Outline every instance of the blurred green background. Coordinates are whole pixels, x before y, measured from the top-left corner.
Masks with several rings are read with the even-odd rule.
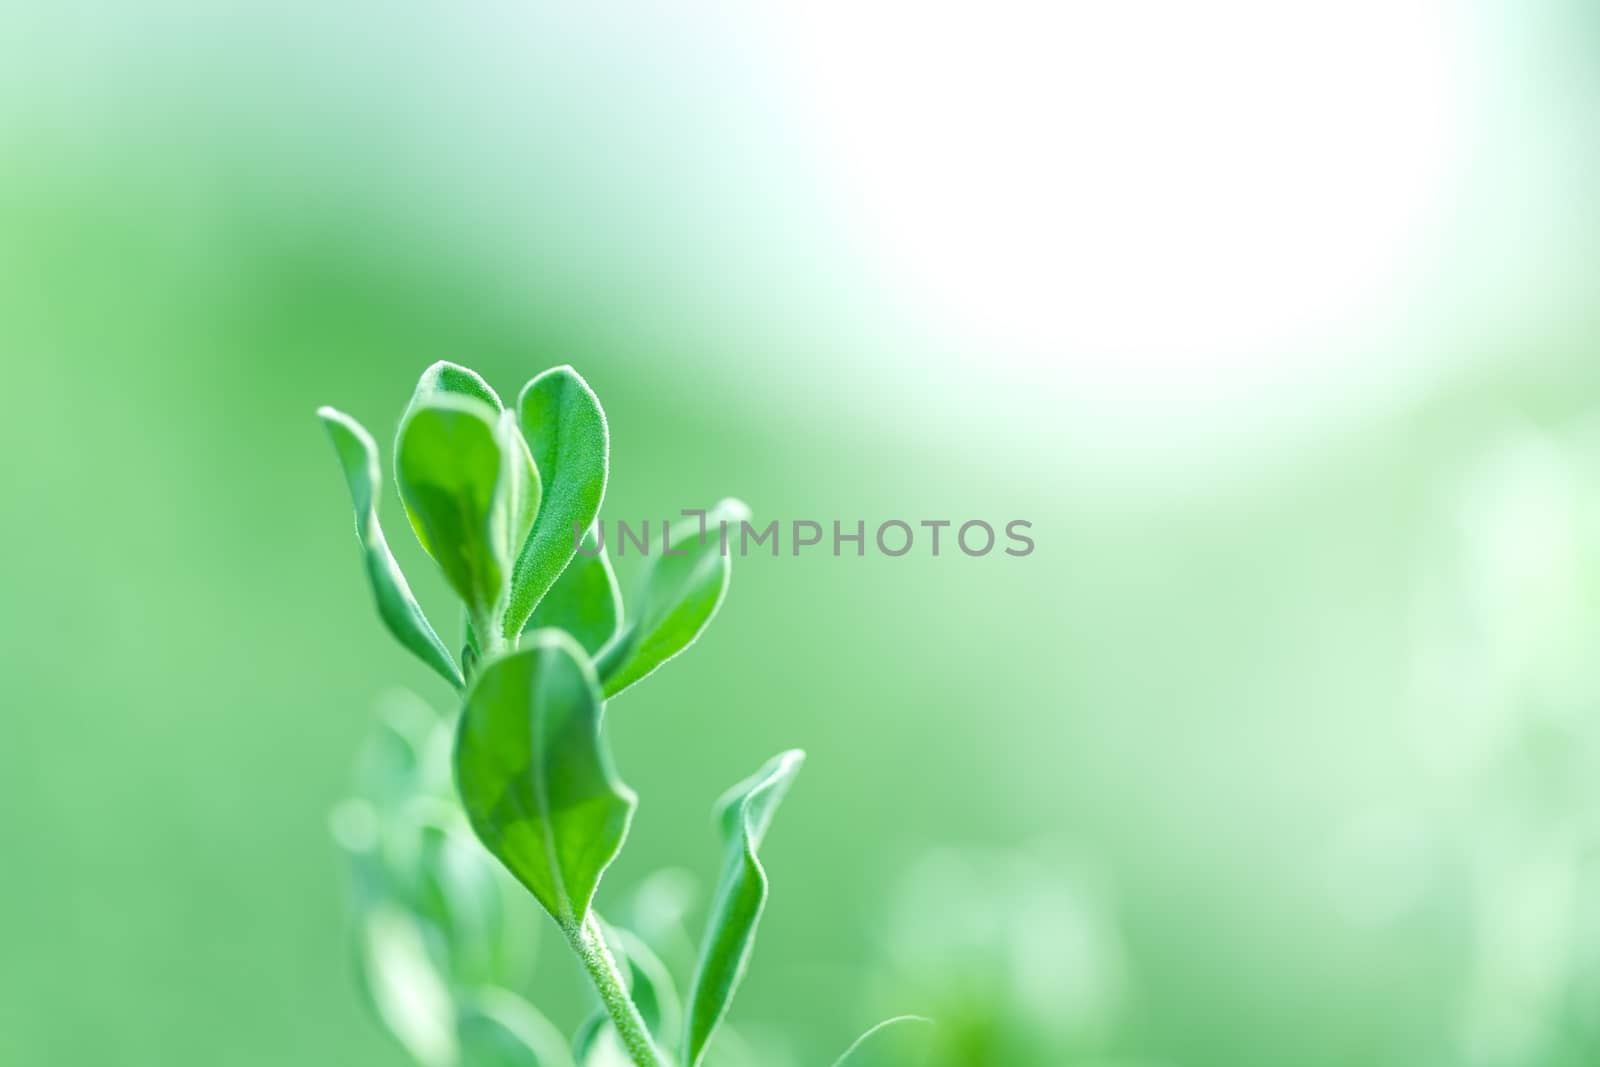
[[[739,559],[725,610],[698,648],[616,706],[608,727],[641,814],[605,893],[617,894],[665,864],[715,876],[714,797],[781,747],[812,756],[766,847],[775,892],[736,1021],[781,1039],[792,1064],[822,1064],[883,1013],[923,1011],[993,1036],[985,1064],[1578,1064],[1600,1063],[1600,113],[1600,17],[1586,0],[1330,5],[1238,3],[983,7],[957,16],[900,5],[727,11],[687,4],[592,13],[566,5],[10,5],[0,12],[0,352],[4,358],[0,599],[0,1064],[400,1065],[403,1055],[362,1011],[349,965],[341,872],[326,826],[381,692],[401,683],[443,707],[447,694],[375,625],[339,476],[312,410],[331,402],[389,438],[418,372],[439,357],[472,364],[505,394],[548,365],[572,362],[603,398],[613,432],[607,516],[638,521],[738,494],[761,520],[1031,519],[1033,556]],[[403,528],[390,491],[390,539],[425,603],[442,612],[444,586]],[[582,1012],[575,972],[553,956],[541,979],[563,1024]]]

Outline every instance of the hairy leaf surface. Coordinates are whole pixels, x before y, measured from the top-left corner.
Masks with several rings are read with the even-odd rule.
[[[720,607],[728,588],[731,572],[729,552],[724,550],[721,523],[729,523],[730,542],[737,537],[737,524],[750,514],[744,503],[729,498],[709,511],[702,531],[700,519],[692,517],[673,525],[667,539],[667,550],[653,558],[634,609],[634,620],[599,656],[596,664],[607,698],[617,695],[683,652],[699,638]]]
[[[615,636],[622,617],[622,604],[614,573],[603,545],[598,541],[595,529],[591,528],[584,538],[583,551],[574,558],[538,605],[528,623],[527,630],[552,627],[566,631],[592,656],[596,654]]]
[[[601,922],[601,927],[611,952],[627,983],[629,995],[651,1034],[664,1045],[679,1034],[682,1023],[682,1004],[668,968],[642,938],[626,929]],[[574,1052],[579,1063],[585,1063],[611,1025],[608,1013],[602,1006],[581,1025],[574,1038]]]
[[[617,777],[600,733],[601,699],[586,655],[567,634],[550,629],[529,634],[523,649],[488,664],[468,692],[459,729],[455,758],[457,781],[470,822],[482,841],[559,922],[567,926],[584,920],[602,874],[621,848],[637,800]]]
[[[574,557],[576,531],[587,531],[599,513],[608,475],[608,430],[601,404],[582,377],[568,365],[547,370],[526,384],[518,401],[519,424],[546,487],[535,526],[517,556],[504,632],[509,637],[521,631],[535,608]]]
[[[788,751],[768,762],[757,774],[730,790],[718,804],[717,817],[727,851],[722,876],[714,899],[690,996],[682,1059],[686,1067],[698,1067],[718,1026],[724,1019],[747,965],[759,922],[768,894],[768,880],[757,853],[777,808],[796,777],[805,757],[801,751]]]
[[[509,562],[509,493],[499,492],[506,463],[496,413],[481,401],[463,396],[441,395],[410,411],[399,431],[396,463],[398,484],[420,542],[440,565],[449,583],[477,618],[490,619],[499,601]]]
[[[417,602],[386,541],[378,519],[379,466],[376,445],[370,434],[352,417],[328,406],[317,411],[332,441],[355,507],[356,531],[363,549],[365,565],[379,614],[387,629],[410,651],[459,690],[464,686],[463,676]]]

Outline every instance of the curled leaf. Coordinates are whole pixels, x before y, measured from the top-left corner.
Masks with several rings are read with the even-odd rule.
[[[783,753],[767,763],[757,774],[731,789],[718,804],[717,819],[725,842],[726,854],[723,872],[714,899],[689,1000],[682,1059],[686,1067],[698,1067],[715,1032],[725,1016],[747,966],[759,922],[768,894],[768,880],[757,853],[777,808],[796,777],[805,757],[797,750]]]
[[[614,573],[603,544],[598,541],[595,529],[591,528],[584,538],[583,549],[571,562],[539,603],[528,623],[528,630],[551,627],[563,630],[572,635],[590,655],[594,655],[615,636],[622,617],[622,604]]]
[[[637,798],[617,777],[600,733],[601,700],[588,658],[568,634],[543,629],[528,636],[523,649],[488,664],[466,695],[455,754],[457,784],[471,825],[485,845],[564,927],[573,927],[585,920],[600,877],[622,847]]]
[[[411,410],[399,430],[396,454],[397,481],[420,542],[439,564],[449,583],[477,618],[489,619],[498,604],[509,564],[507,495],[499,492],[505,461],[495,413],[480,400],[443,394]]]
[[[747,507],[739,500],[727,499],[715,506],[706,516],[704,527],[696,517],[674,524],[667,537],[667,550],[653,558],[634,611],[635,619],[596,659],[606,698],[616,696],[694,644],[721,606],[731,575],[730,557],[721,538],[722,523],[736,524],[750,515]]]
[[[908,1025],[923,1027],[932,1025],[932,1021],[924,1017],[909,1015],[890,1019],[880,1023],[868,1030],[849,1047],[834,1063],[832,1067],[866,1067],[870,1064],[877,1064],[888,1067],[905,1063],[905,1052],[893,1048],[890,1031],[900,1029]]]
[[[598,514],[607,482],[609,441],[606,420],[598,399],[581,376],[570,366],[560,366],[540,374],[525,385],[518,402],[520,425],[545,488],[536,524],[524,543],[519,541],[508,610],[505,619],[505,635],[509,637],[523,630],[532,612],[574,558],[576,532],[589,529]]]
[[[425,616],[387,544],[378,519],[378,487],[380,483],[377,451],[372,436],[352,417],[328,406],[317,411],[330,437],[350,491],[355,510],[357,534],[363,548],[365,565],[379,614],[387,629],[408,649],[459,690],[464,686],[462,674]]]

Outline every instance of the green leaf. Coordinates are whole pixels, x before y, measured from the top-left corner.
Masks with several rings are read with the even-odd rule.
[[[540,473],[535,465],[514,413],[507,411],[501,414],[498,428],[505,465],[502,472],[506,529],[505,535],[508,557],[514,559],[532,531],[542,501],[543,489]]]
[[[596,666],[607,698],[617,695],[684,651],[698,639],[722,605],[731,575],[730,555],[724,551],[720,524],[726,522],[736,538],[738,523],[749,516],[748,508],[738,500],[726,499],[707,513],[703,534],[699,518],[690,518],[673,525],[667,539],[668,550],[653,558],[633,613],[637,618],[597,657]]]
[[[430,405],[440,395],[466,396],[483,402],[499,413],[504,407],[498,394],[474,370],[446,361],[438,361],[427,368],[421,376],[401,422],[416,408]]]
[[[457,781],[468,817],[477,835],[558,922],[570,927],[585,920],[601,875],[622,847],[636,802],[634,794],[618,780],[600,733],[601,701],[589,659],[571,637],[557,630],[541,630],[529,635],[522,650],[489,663],[466,695],[455,755]]]
[[[420,797],[396,824],[410,857],[405,899],[413,913],[426,920],[439,937],[438,954],[453,985],[460,986],[506,983],[517,978],[517,958],[508,942],[499,870],[470,833],[454,806]]]
[[[591,655],[598,653],[616,634],[622,615],[622,604],[614,573],[603,544],[598,541],[595,528],[591,528],[584,538],[582,551],[574,558],[538,605],[528,623],[527,630],[551,627],[567,631]]]
[[[463,676],[417,602],[387,544],[378,519],[378,488],[380,481],[377,451],[373,438],[354,418],[328,406],[317,411],[330,437],[344,473],[355,508],[357,534],[364,551],[365,564],[380,617],[391,633],[407,648],[459,690],[464,686]]]
[[[463,396],[439,395],[424,406],[413,407],[401,427],[397,441],[397,482],[422,545],[439,564],[450,584],[476,617],[490,620],[500,601],[509,564],[510,506],[514,494],[500,490],[508,465],[494,411],[481,401]]]
[[[413,917],[390,905],[372,908],[363,915],[360,930],[360,973],[368,1000],[375,1013],[416,1062],[426,1067],[455,1067],[458,1061],[454,1007],[448,989],[429,957],[420,926]]]
[[[561,1034],[549,1020],[523,999],[505,990],[489,988],[477,992],[462,1004],[458,1017],[458,1031],[463,1067],[575,1067],[573,1059]]]
[[[769,761],[756,775],[730,790],[718,804],[717,817],[727,851],[723,873],[715,896],[690,998],[682,1057],[685,1067],[698,1067],[715,1032],[725,1016],[745,971],[768,892],[768,879],[756,855],[775,812],[803,763],[805,753],[790,750]]]
[[[908,1062],[906,1050],[895,1040],[899,1033],[906,1025],[931,1026],[931,1020],[918,1016],[907,1015],[887,1020],[870,1029],[854,1042],[834,1063],[832,1067],[867,1067],[872,1064],[888,1067],[901,1067]]]
[[[518,399],[519,422],[546,490],[532,534],[519,546],[504,634],[509,637],[521,631],[535,608],[574,557],[576,532],[590,528],[599,512],[608,476],[608,430],[601,404],[582,377],[568,365],[547,370],[527,383]]]

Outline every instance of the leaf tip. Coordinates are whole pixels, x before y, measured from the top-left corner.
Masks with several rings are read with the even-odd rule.
[[[737,497],[727,497],[717,503],[711,513],[718,518],[733,522],[748,520],[752,515],[752,511],[746,503]]]

